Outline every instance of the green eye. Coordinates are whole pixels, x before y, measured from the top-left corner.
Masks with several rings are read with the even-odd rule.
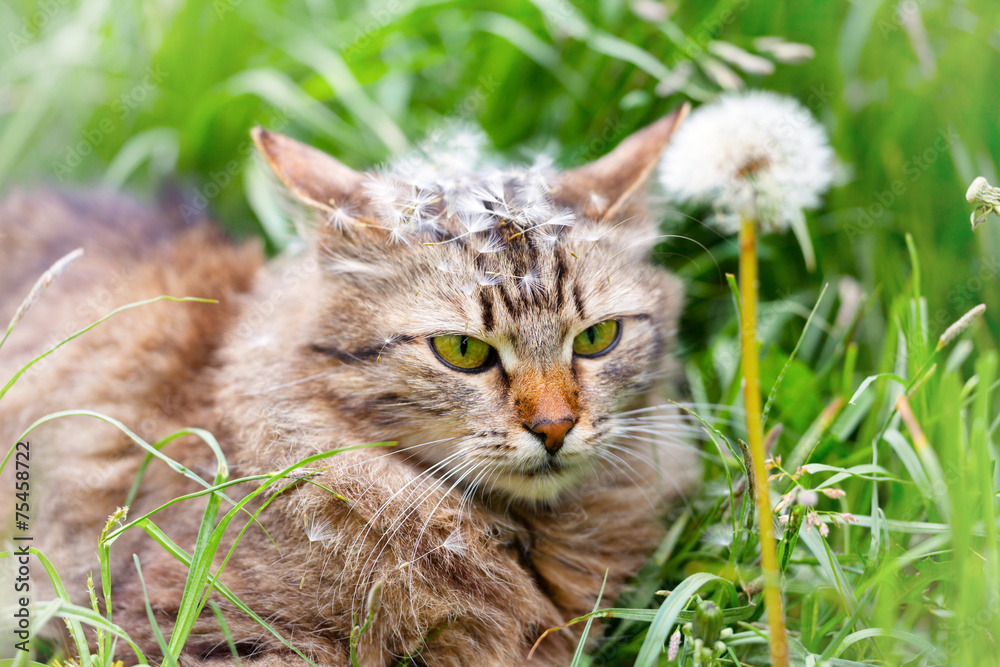
[[[579,356],[594,357],[609,351],[617,343],[620,333],[620,323],[616,320],[607,320],[600,323],[590,326],[573,339],[573,352]]]
[[[431,338],[431,346],[439,358],[446,364],[460,370],[470,371],[485,367],[493,357],[493,348],[483,341],[475,338],[461,335],[444,335]]]

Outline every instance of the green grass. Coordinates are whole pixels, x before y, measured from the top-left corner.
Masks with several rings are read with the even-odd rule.
[[[481,123],[499,149],[556,147],[566,164],[592,160],[637,128],[689,99],[702,102],[718,93],[720,85],[705,73],[710,39],[723,39],[753,51],[755,36],[777,35],[813,46],[817,56],[803,65],[780,64],[770,77],[743,75],[748,84],[794,95],[827,127],[842,165],[825,207],[807,218],[818,266],[809,272],[792,234],[762,237],[759,318],[762,384],[769,407],[766,427],[783,426],[773,445],[785,473],[771,483],[772,500],[795,489],[843,489],[843,498],[820,496],[817,511],[825,521],[849,512],[858,522],[831,524],[826,538],[795,509],[779,546],[787,621],[795,664],[1000,665],[1000,558],[997,538],[996,385],[1000,315],[1000,220],[990,219],[972,235],[964,189],[979,174],[996,184],[1000,137],[1000,29],[992,0],[903,3],[902,20],[893,3],[747,0],[681,4],[669,20],[641,18],[622,0],[351,2],[208,1],[127,3],[98,0],[12,1],[0,6],[0,182],[120,186],[150,198],[171,181],[192,193],[195,210],[209,212],[239,235],[263,235],[275,251],[290,237],[250,158],[248,130],[256,123],[294,135],[360,168],[386,157],[449,115]],[[758,546],[747,523],[738,427],[711,430],[704,484],[628,593],[606,615],[605,634],[577,664],[671,664],[659,649],[677,621],[692,624],[680,655],[684,665],[705,624],[694,627],[694,594],[718,604],[733,632],[717,662],[766,664],[767,646],[759,602]],[[738,423],[741,412],[738,324],[726,272],[735,273],[737,245],[697,224],[701,212],[664,222],[689,241],[674,239],[658,248],[657,259],[684,278],[690,295],[682,329],[684,371],[693,402],[729,406]],[[127,642],[112,643],[113,621],[62,603],[46,608],[75,622],[74,634],[96,625],[106,632],[98,662],[106,665],[113,645],[125,656]],[[214,531],[232,509],[219,480],[205,481],[221,515],[206,516],[204,550],[190,556],[165,543],[179,557],[208,563]],[[981,302],[988,313],[955,342],[936,352],[938,338],[953,321]],[[211,572],[192,568],[190,613],[199,610]],[[697,63],[693,76],[662,97],[662,79],[688,62]],[[157,538],[148,518],[131,522]],[[173,649],[184,637],[165,631]],[[919,17],[928,45],[912,27]]]

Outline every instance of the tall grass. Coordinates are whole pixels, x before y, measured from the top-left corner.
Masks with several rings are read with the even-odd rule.
[[[997,184],[1000,37],[991,1],[900,3],[744,0],[680,4],[672,15],[657,15],[659,4],[602,0],[351,2],[208,1],[125,3],[97,0],[0,4],[0,182],[56,181],[124,187],[151,197],[167,182],[179,180],[193,215],[210,212],[239,234],[263,234],[275,250],[291,238],[249,157],[248,129],[256,123],[293,134],[360,168],[382,159],[447,116],[458,115],[482,124],[498,147],[557,145],[567,164],[593,159],[638,127],[688,99],[707,100],[734,81],[709,43],[720,38],[753,51],[756,37],[775,34],[813,46],[817,55],[804,65],[778,64],[773,76],[738,73],[737,80],[797,96],[828,128],[842,165],[826,208],[807,220],[818,266],[809,272],[792,236],[761,238],[759,325],[762,385],[773,452],[771,504],[792,493],[777,538],[792,664],[1000,665],[1000,557],[997,536],[996,339],[1000,332],[1000,227],[990,219],[972,235],[963,193],[976,175]],[[666,222],[690,240],[661,245],[656,257],[686,280],[690,300],[682,327],[684,371],[693,403],[714,404],[736,419],[704,421],[711,440],[704,482],[632,588],[607,611],[604,634],[576,664],[692,664],[705,646],[717,664],[767,664],[768,627],[761,619],[759,550],[749,517],[742,453],[739,322],[724,273],[736,271],[737,245],[698,225],[699,210]],[[986,316],[942,350],[936,343],[949,325],[979,303],[987,304]],[[696,620],[697,597],[718,605],[731,636]],[[63,614],[115,634],[110,620],[60,605]],[[200,606],[211,573],[202,568],[188,600]],[[818,491],[815,508],[797,503],[810,490]],[[663,649],[676,644],[673,661]]]

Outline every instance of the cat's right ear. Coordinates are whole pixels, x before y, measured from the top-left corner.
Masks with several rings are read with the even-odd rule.
[[[269,131],[261,127],[251,129],[251,135],[260,153],[275,174],[297,200],[312,208],[330,215],[339,210],[351,210],[362,214],[367,208],[367,202],[362,189],[365,175],[348,167],[328,154],[283,135]]]

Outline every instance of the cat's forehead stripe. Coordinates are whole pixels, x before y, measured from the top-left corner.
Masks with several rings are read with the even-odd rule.
[[[574,305],[578,316],[581,320],[586,318],[580,287],[578,283],[574,281],[572,292]]]
[[[492,331],[494,324],[493,302],[489,291],[485,289],[480,289],[479,294],[482,321],[483,325],[484,333],[488,333]]]
[[[553,291],[553,295],[556,301],[556,309],[561,310],[564,304],[563,283],[566,273],[566,264],[565,251],[560,247],[555,249],[555,271]]]

